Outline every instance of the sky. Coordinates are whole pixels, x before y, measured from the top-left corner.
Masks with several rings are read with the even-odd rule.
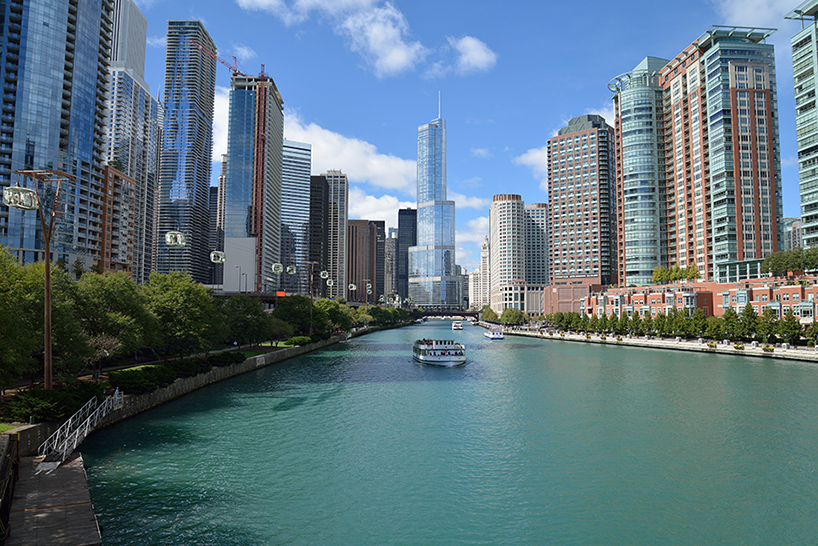
[[[285,102],[285,138],[312,144],[312,174],[338,168],[348,175],[350,186],[349,219],[385,220],[388,227],[397,227],[397,209],[416,206],[417,127],[437,118],[440,93],[440,111],[447,124],[448,197],[456,202],[456,262],[470,271],[479,265],[479,246],[488,231],[488,212],[493,194],[519,193],[526,204],[548,201],[545,145],[572,117],[589,113],[601,114],[613,125],[610,80],[633,69],[646,55],[672,59],[713,25],[778,29],[767,42],[775,44],[784,207],[785,216],[800,216],[790,38],[800,29],[800,23],[784,19],[802,0],[700,0],[657,2],[653,0],[588,0],[582,4],[544,0],[390,0],[134,0],[149,20],[145,78],[155,96],[164,85],[165,40],[167,20],[201,20],[217,46],[219,56],[230,62],[235,56],[243,73],[258,74],[262,65],[274,80]],[[228,67],[217,65],[212,182],[216,182],[221,154],[226,153],[230,76]]]

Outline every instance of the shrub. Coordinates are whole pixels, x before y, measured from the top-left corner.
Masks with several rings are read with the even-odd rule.
[[[167,364],[175,372],[176,377],[183,378],[193,377],[210,370],[212,366],[208,359],[202,358],[196,358],[190,359],[172,361]]]
[[[311,338],[308,336],[297,336],[289,339],[286,343],[293,346],[298,345],[305,345],[311,343]]]
[[[3,416],[6,420],[16,422],[27,422],[33,417],[35,421],[55,421],[69,417],[83,406],[90,398],[95,397],[101,398],[105,388],[100,384],[84,382],[80,381],[76,384],[60,390],[45,390],[37,388],[20,391],[3,407]]]
[[[174,376],[170,381],[171,383],[175,379],[175,375],[171,369],[163,365],[149,365],[136,368],[112,371],[108,373],[108,380],[110,385],[115,388],[119,388],[124,393],[137,395],[151,392],[159,387],[161,383]]]
[[[213,367],[225,367],[234,364],[243,362],[246,358],[245,353],[230,351],[209,355],[207,358],[210,363]]]

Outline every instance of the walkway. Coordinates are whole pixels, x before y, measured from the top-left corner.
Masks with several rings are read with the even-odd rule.
[[[41,457],[27,457],[20,460],[19,475],[12,501],[8,535],[5,546],[92,546],[101,544],[101,536],[91,501],[81,454],[74,452],[64,463],[50,474],[43,473],[35,474],[36,465]]]

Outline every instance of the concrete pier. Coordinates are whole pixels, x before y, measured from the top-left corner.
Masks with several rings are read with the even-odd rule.
[[[35,474],[37,464],[42,457],[25,457],[20,460],[18,481],[15,486],[9,523],[9,531],[5,546],[93,546],[101,544],[101,536],[91,501],[81,454],[75,452],[59,467],[50,474]]]

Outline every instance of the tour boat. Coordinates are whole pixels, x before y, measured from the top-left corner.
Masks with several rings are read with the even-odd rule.
[[[485,337],[491,340],[500,340],[504,339],[503,331],[497,328],[493,328],[483,333]]]
[[[464,345],[453,340],[442,340],[423,339],[416,340],[413,346],[413,358],[418,361],[425,364],[447,367],[459,366],[465,364],[466,357]]]
[[[463,325],[462,321],[453,321],[451,326],[452,330],[463,330]]]

